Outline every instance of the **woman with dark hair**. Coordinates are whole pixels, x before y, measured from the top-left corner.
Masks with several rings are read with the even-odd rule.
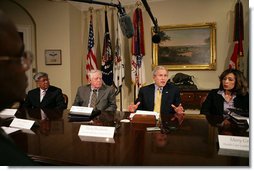
[[[219,76],[220,82],[220,84],[219,89],[214,89],[210,91],[206,99],[202,105],[200,113],[202,114],[209,115],[220,115],[225,116],[229,113],[229,108],[238,109],[247,112],[249,111],[249,101],[248,84],[246,79],[241,71],[234,69],[227,69]]]

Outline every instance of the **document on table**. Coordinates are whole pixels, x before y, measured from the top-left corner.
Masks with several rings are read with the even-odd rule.
[[[15,113],[17,112],[17,109],[5,109],[0,112],[0,117],[3,118],[8,118],[15,117]]]

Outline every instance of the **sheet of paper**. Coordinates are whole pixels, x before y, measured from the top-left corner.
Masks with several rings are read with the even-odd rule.
[[[23,129],[31,129],[31,128],[33,125],[35,121],[25,119],[15,118],[14,118],[10,125],[10,127],[18,128]]]
[[[5,109],[0,112],[0,117],[3,118],[15,117],[15,113],[17,112],[17,109]]]
[[[125,123],[129,123],[131,121],[128,119],[123,119],[121,120],[120,121],[120,122]]]
[[[81,114],[85,115],[89,115],[87,116],[91,115],[91,114],[93,110],[93,108],[80,106],[72,106],[70,110],[70,113],[73,114],[80,114],[83,115]]]
[[[230,116],[238,120],[246,120],[250,118],[239,115],[235,113],[231,113],[230,115],[232,115]]]
[[[3,126],[1,127],[5,132],[6,134],[10,134],[14,132],[21,130],[17,128],[7,127]]]

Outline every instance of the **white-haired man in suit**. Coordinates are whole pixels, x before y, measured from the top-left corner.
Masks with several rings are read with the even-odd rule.
[[[88,73],[89,80],[89,84],[85,86],[80,86],[77,91],[75,100],[74,101],[73,105],[75,106],[79,106],[92,107],[96,109],[96,110],[107,111],[116,111],[117,107],[116,102],[115,91],[114,87],[111,87],[104,84],[102,78],[102,72],[99,70],[93,70]],[[93,106],[92,101],[92,96],[94,92],[96,94],[96,98],[94,106]]]

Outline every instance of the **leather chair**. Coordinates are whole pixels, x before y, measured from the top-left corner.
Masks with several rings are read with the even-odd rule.
[[[68,96],[65,94],[63,94],[64,99],[66,106],[67,109],[68,107]]]

